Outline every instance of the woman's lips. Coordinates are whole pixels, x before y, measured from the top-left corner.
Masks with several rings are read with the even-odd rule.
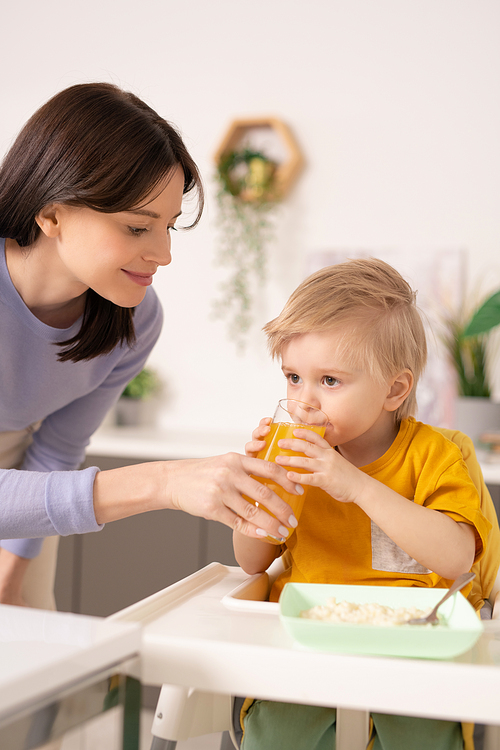
[[[153,274],[143,274],[135,273],[122,269],[125,274],[134,282],[141,286],[148,286],[152,284],[153,278]]]

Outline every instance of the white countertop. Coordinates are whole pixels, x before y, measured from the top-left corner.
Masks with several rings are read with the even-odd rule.
[[[86,452],[90,455],[123,458],[134,458],[148,460],[160,460],[209,457],[233,451],[243,453],[245,444],[249,439],[249,434],[227,433],[181,432],[177,431],[168,432],[146,427],[101,427],[92,437]]]
[[[250,436],[242,433],[217,433],[160,431],[154,428],[120,427],[103,427],[94,434],[87,449],[87,455],[150,460],[161,460],[208,457],[234,451],[243,453],[245,444]],[[487,455],[478,451],[478,456],[486,483],[490,485],[500,485],[500,461],[492,462],[487,460]]]
[[[57,695],[61,690],[81,682],[96,673],[120,664],[139,655],[141,644],[141,632],[139,626],[92,617],[4,605],[0,605],[0,721],[47,697]]]

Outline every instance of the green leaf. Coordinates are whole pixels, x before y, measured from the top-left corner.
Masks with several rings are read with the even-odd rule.
[[[485,301],[474,314],[465,329],[464,336],[469,337],[486,333],[500,324],[500,291],[494,294]]]
[[[155,372],[145,368],[128,383],[121,395],[122,398],[141,399],[145,398],[154,392],[158,386],[158,379]]]

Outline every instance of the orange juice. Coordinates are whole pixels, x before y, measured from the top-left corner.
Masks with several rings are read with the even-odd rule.
[[[284,439],[291,439],[295,437],[293,433],[297,429],[306,429],[311,430],[323,437],[327,425],[309,425],[279,422],[270,424],[270,432],[266,437],[266,447],[257,454],[257,458],[274,462],[277,455],[290,456],[301,456],[305,454],[294,451],[281,449],[278,445],[278,441]],[[286,502],[290,505],[296,519],[298,520],[303,508],[307,487],[303,486],[304,494],[296,495],[288,492],[280,485],[269,479],[252,475],[254,479],[267,486]],[[282,543],[270,535],[263,539],[274,544]],[[288,469],[300,473],[309,473],[305,470],[297,468]],[[248,497],[243,496],[254,505],[255,501]],[[260,507],[274,517],[274,515],[263,506]],[[289,527],[289,536],[295,530]]]

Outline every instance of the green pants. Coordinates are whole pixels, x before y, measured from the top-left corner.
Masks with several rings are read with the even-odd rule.
[[[335,750],[335,739],[336,709],[256,700],[249,709],[244,720],[245,730],[241,750],[328,750]],[[375,713],[371,715],[373,720],[373,728],[369,746],[371,750],[463,750],[463,742],[461,726],[458,722],[395,716]]]

